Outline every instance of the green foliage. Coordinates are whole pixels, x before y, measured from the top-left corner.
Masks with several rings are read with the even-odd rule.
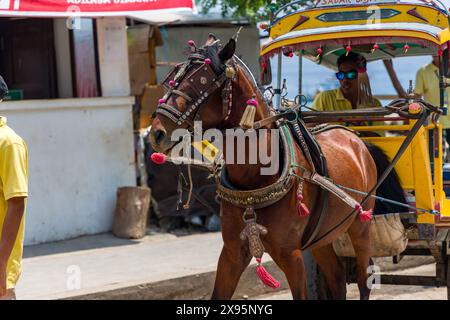
[[[223,17],[246,18],[253,23],[260,21],[269,20],[272,13],[276,11],[283,6],[291,2],[290,0],[197,0],[197,3],[201,5],[203,13],[208,13],[211,8],[221,7],[221,12]],[[312,0],[301,0],[298,4],[294,5],[287,9],[286,13],[298,10],[303,5],[312,3]]]

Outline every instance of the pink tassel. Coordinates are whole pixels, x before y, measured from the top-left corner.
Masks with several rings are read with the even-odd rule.
[[[358,204],[355,208],[359,214],[361,222],[367,222],[372,220],[372,216],[373,210],[371,209],[364,211],[362,207]]]
[[[275,289],[280,288],[280,283],[271,276],[264,267],[261,263],[261,259],[260,258],[256,258],[258,265],[256,268],[256,271],[258,276],[264,284],[271,288]]]
[[[298,196],[297,194],[297,202],[298,200],[297,207],[297,212],[299,216],[299,217],[303,218],[309,216],[310,214],[310,212],[306,205],[303,202],[302,204],[303,198],[303,196],[299,194]]]
[[[309,210],[305,204],[303,203],[301,203],[297,205],[297,209],[299,216],[303,218],[304,217],[308,217],[310,214]]]

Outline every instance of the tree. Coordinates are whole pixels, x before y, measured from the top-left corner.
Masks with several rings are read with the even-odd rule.
[[[243,17],[254,23],[260,21],[269,20],[271,14],[283,6],[294,1],[286,0],[197,0],[197,2],[202,8],[202,13],[208,13],[213,8],[220,8],[223,17]],[[303,5],[313,3],[313,0],[302,0],[300,1],[296,1],[296,4],[287,9],[287,12],[298,10]]]

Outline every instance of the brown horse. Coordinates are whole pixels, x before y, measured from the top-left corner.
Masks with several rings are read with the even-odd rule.
[[[170,85],[176,89],[159,102],[166,106],[165,112],[158,112],[151,129],[150,140],[155,150],[167,154],[177,142],[171,140],[171,133],[178,128],[190,128],[194,119],[201,120],[203,129],[213,128],[224,129],[238,127],[248,99],[254,96],[258,103],[255,121],[270,117],[270,111],[253,77],[244,63],[234,56],[236,43],[232,38],[222,49],[211,35],[204,47],[196,51],[194,58],[190,58],[177,81],[171,81]],[[334,196],[330,196],[326,218],[321,225],[318,234],[324,236],[311,247],[313,256],[324,275],[333,299],[346,299],[346,280],[344,267],[332,248],[332,242],[345,232],[349,234],[356,254],[357,272],[357,280],[361,299],[368,299],[370,292],[366,284],[369,261],[369,227],[370,223],[361,221],[355,213],[343,223],[339,223],[354,210]],[[256,210],[258,223],[266,227],[269,233],[261,237],[265,250],[286,275],[294,299],[307,299],[306,275],[301,240],[309,218],[300,218],[297,213],[297,181],[295,186],[279,201],[267,207]],[[377,174],[377,166],[364,142],[354,134],[344,129],[334,129],[315,136],[327,160],[328,173],[331,179],[338,184],[366,192],[376,184]],[[241,275],[252,259],[247,242],[240,240],[240,234],[246,225],[242,218],[245,210],[222,199],[221,208],[222,233],[224,244],[218,263],[216,279],[212,299],[231,299]],[[225,168],[230,183],[240,190],[252,190],[273,184],[279,178],[279,173],[272,175],[261,175],[262,163],[229,164],[225,156]],[[202,92],[193,80],[207,82],[208,74],[202,74],[205,78],[201,80],[199,73],[207,65],[211,67],[213,80],[218,81],[222,75],[230,70],[225,67],[231,62],[235,63],[235,71],[230,92],[226,91],[231,98],[228,112],[224,112],[224,91],[227,85],[222,82],[216,82],[216,87],[210,85],[208,93],[200,100],[196,99]],[[308,208],[313,208],[317,200],[318,187],[305,181],[303,190],[304,202]],[[311,168],[299,146],[295,146],[298,161],[303,167]],[[370,200],[364,205],[364,209],[374,208],[374,201]],[[193,101],[197,101],[198,108],[189,109]],[[186,121],[179,121],[181,113],[185,115]],[[361,196],[351,194],[357,201],[361,201]],[[269,144],[271,132],[265,135]],[[167,107],[174,108],[173,113]],[[265,128],[273,128],[272,124]]]

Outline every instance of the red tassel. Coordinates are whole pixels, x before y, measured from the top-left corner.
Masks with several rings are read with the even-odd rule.
[[[309,216],[310,214],[310,212],[307,206],[303,203],[302,204],[303,198],[304,197],[300,194],[298,195],[297,196],[297,202],[298,200],[297,207],[297,212],[299,216],[299,217],[303,218]]]
[[[297,209],[298,215],[302,218],[306,217],[310,215],[309,209],[307,207],[304,203],[301,203],[297,204]]]
[[[358,204],[355,208],[359,214],[361,222],[367,222],[372,220],[372,216],[373,210],[371,209],[364,211],[362,207]]]
[[[261,263],[261,259],[260,258],[256,258],[257,263],[258,261],[258,266],[256,267],[256,271],[258,276],[264,284],[271,288],[275,289],[280,288],[280,283],[271,276],[264,267]]]

